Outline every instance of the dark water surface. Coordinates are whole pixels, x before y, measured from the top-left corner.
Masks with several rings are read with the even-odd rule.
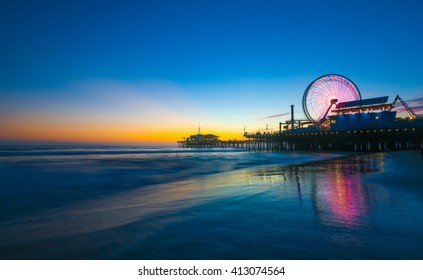
[[[5,259],[423,259],[423,160],[417,151],[357,155],[316,153],[255,153],[233,150],[190,150],[165,148],[114,147],[24,147],[2,146],[0,150],[0,258]]]

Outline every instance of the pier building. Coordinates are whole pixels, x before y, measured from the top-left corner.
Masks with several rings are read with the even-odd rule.
[[[218,135],[210,134],[201,134],[199,126],[198,133],[187,137],[183,137],[183,140],[177,142],[179,147],[184,148],[244,148],[247,141],[245,140],[220,140]]]

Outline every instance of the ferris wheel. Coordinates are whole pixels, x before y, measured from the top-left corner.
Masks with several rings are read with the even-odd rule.
[[[354,83],[344,76],[335,74],[328,74],[320,77],[313,81],[306,89],[304,93],[302,102],[303,110],[306,116],[310,121],[318,123],[325,117],[331,104],[331,101],[337,99],[337,102],[341,102],[361,100],[361,96],[360,92]]]

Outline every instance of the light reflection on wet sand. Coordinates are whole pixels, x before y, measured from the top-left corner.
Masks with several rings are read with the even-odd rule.
[[[330,225],[357,226],[365,219],[367,208],[367,196],[361,175],[363,172],[378,172],[382,168],[380,159],[376,160],[361,162],[357,165],[354,158],[337,159],[318,164],[308,165],[302,165],[283,167],[271,167],[267,169],[262,169],[256,172],[257,177],[272,184],[280,183],[282,185],[288,181],[296,185],[299,204],[301,204],[305,195],[310,195],[317,215],[321,223]]]

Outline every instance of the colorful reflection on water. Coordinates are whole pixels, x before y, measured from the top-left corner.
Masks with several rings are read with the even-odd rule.
[[[370,203],[371,195],[367,186],[363,185],[362,174],[376,172],[381,172],[383,169],[383,156],[372,155],[359,160],[355,157],[336,159],[329,161],[316,162],[311,164],[281,167],[274,167],[263,168],[254,174],[258,178],[264,182],[269,182],[272,184],[282,184],[282,186],[288,182],[294,182],[299,203],[302,204],[305,197],[309,194],[317,216],[322,224],[343,226],[348,227],[358,227],[367,220],[366,216]],[[291,191],[295,187],[291,185]]]
[[[368,208],[370,204],[368,192],[369,192],[369,186],[364,186],[362,176],[362,174],[370,172],[381,172],[383,164],[381,157],[365,158],[357,163],[357,158],[351,158],[332,161],[324,164],[324,172],[311,184],[317,189],[314,191],[315,205],[321,222],[325,224],[337,225],[341,225],[349,227],[357,227],[366,222]]]
[[[423,166],[420,155],[402,153],[392,155],[414,163],[403,167],[392,159],[386,163],[387,154],[351,155],[330,155],[291,153],[208,153],[188,152],[181,154],[173,152],[150,156],[142,154],[61,156],[20,158],[4,158],[0,169],[1,191],[0,232],[0,258],[101,259],[284,259],[423,259],[423,224],[420,219],[423,214],[421,182],[410,174],[416,174]],[[409,188],[404,188],[404,178],[398,174],[409,174]]]
[[[337,224],[349,226],[359,226],[364,219],[367,209],[366,196],[360,175],[355,175],[343,174],[340,168],[334,170],[330,170],[324,173],[323,181],[319,180],[316,184],[315,201],[317,210],[320,218],[323,223],[332,224]]]

